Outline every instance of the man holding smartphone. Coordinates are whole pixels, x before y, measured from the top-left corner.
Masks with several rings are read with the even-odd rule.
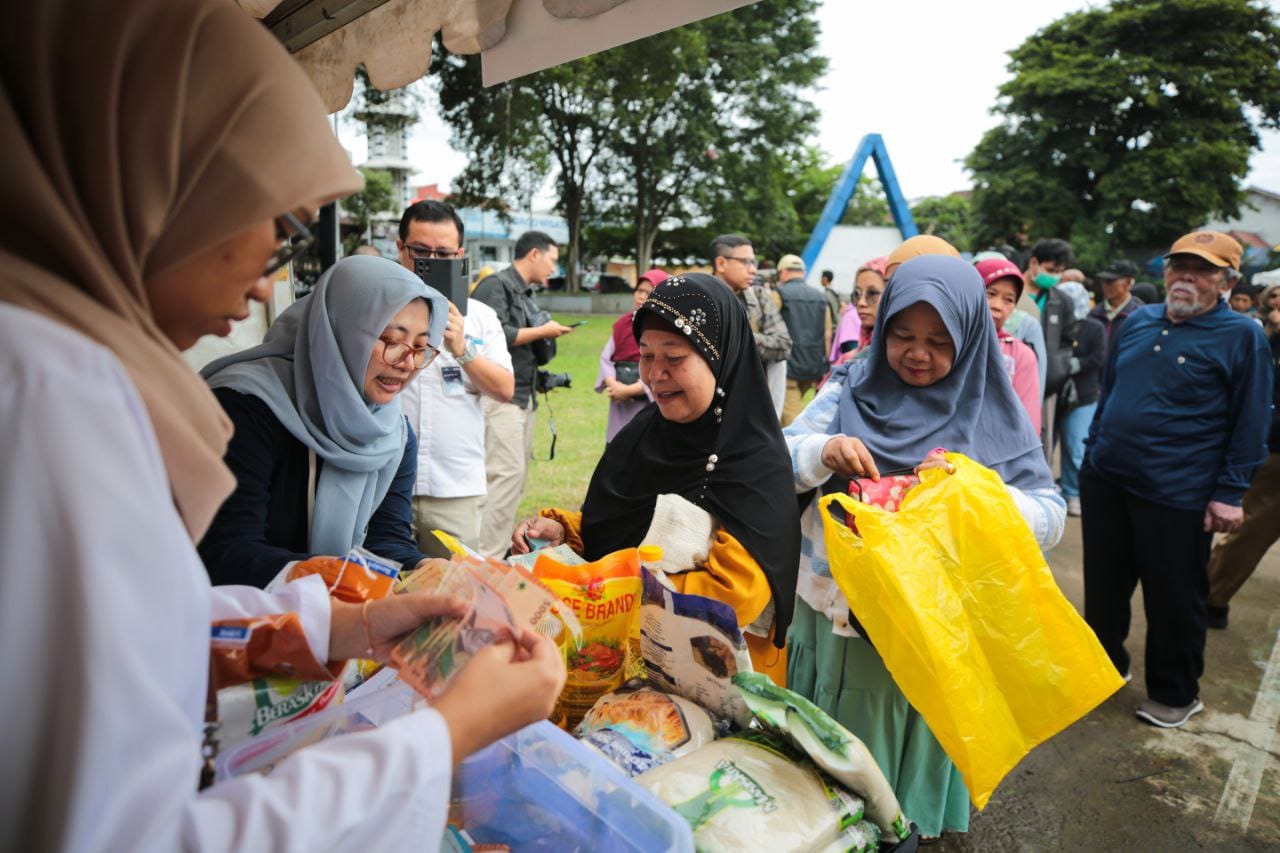
[[[537,341],[553,339],[573,331],[570,327],[551,320],[534,325],[539,309],[532,295],[532,284],[545,284],[558,268],[558,247],[553,238],[543,232],[529,231],[521,235],[516,242],[511,266],[486,278],[478,284],[472,295],[471,304],[482,302],[494,309],[501,323],[515,376],[515,390],[509,402],[490,399],[484,400],[487,491],[480,551],[487,556],[503,558],[509,546],[533,448],[536,379],[539,363],[532,346]]]
[[[435,528],[445,531],[471,547],[479,547],[484,503],[486,498],[484,416],[482,400],[510,401],[516,387],[501,321],[488,305],[468,298],[464,318],[453,304],[440,355],[402,392],[402,407],[418,436],[418,461],[414,495],[414,522],[421,549],[427,549],[426,539]],[[462,258],[463,223],[454,209],[446,203],[430,200],[413,204],[402,214],[397,245],[401,264],[412,271],[418,258]]]

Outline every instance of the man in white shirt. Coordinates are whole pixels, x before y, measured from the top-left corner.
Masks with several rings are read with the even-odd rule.
[[[468,298],[461,329],[452,315],[439,356],[402,393],[402,407],[418,437],[417,475],[414,492],[414,520],[420,547],[427,547],[424,538],[437,528],[475,549],[479,544],[486,491],[485,456],[485,418],[481,400],[483,396],[505,403],[513,397],[515,382],[502,325],[492,307]],[[407,208],[401,219],[397,244],[401,264],[410,269],[417,257],[453,258],[462,256],[463,224],[453,207],[440,201],[421,201]]]

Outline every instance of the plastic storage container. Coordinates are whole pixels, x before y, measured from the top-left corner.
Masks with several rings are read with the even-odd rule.
[[[616,851],[694,851],[692,835],[687,822],[595,752],[547,721],[523,729],[467,759],[455,776],[450,815],[451,822],[461,825],[477,844],[501,843],[520,851],[587,851],[605,853]]]
[[[538,722],[469,757],[454,775],[449,822],[460,825],[476,843],[505,843],[520,851],[601,851],[672,851],[693,853],[692,833],[684,820],[597,753],[548,722]],[[372,728],[409,712],[421,702],[415,691],[393,678],[375,676],[345,703],[261,734],[217,757],[218,779],[269,770],[296,750],[330,737]]]

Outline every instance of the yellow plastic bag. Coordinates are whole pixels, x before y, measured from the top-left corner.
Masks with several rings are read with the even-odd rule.
[[[905,697],[920,713],[963,776],[974,805],[983,809],[999,781],[1033,748],[1075,722],[1124,685],[1092,631],[1060,591],[1030,531],[998,474],[958,453],[950,453],[954,475],[935,469],[923,471],[921,484],[908,492],[897,514],[857,502],[847,495],[833,494],[820,499],[832,574]],[[832,502],[854,516],[861,537],[830,516]]]

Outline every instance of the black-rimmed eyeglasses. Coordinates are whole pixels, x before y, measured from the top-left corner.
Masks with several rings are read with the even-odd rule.
[[[405,244],[405,248],[413,258],[435,259],[450,259],[458,256],[460,249],[449,249],[435,248],[414,244]]]
[[[266,265],[263,274],[264,278],[272,276],[297,256],[315,243],[316,237],[309,227],[291,212],[275,217],[276,236],[278,243],[277,249]]]

